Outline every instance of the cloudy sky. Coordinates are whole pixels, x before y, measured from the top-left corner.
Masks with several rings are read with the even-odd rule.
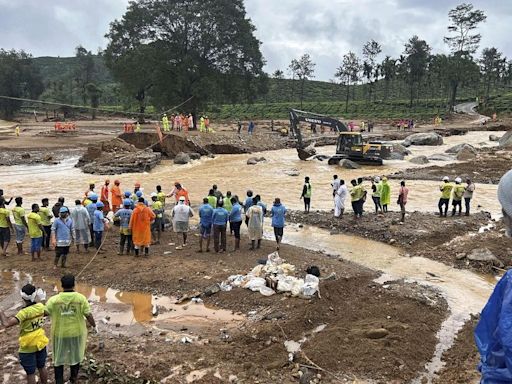
[[[397,56],[402,52],[404,43],[415,34],[429,43],[435,52],[447,52],[442,38],[446,33],[448,11],[463,1],[451,0],[245,0],[247,13],[257,28],[257,37],[263,42],[262,49],[267,62],[266,70],[271,73],[276,69],[285,70],[291,60],[308,52],[317,64],[315,73],[318,80],[331,80],[343,54],[351,50],[360,55],[363,43],[373,38],[383,45],[383,55]],[[111,21],[122,16],[126,8],[128,0],[0,0],[0,49],[23,49],[37,56],[72,56],[76,46],[80,44],[93,51],[106,46],[105,34]],[[510,40],[512,20],[512,0],[473,0],[475,7],[484,10],[487,16],[487,22],[481,26],[482,47],[495,46],[512,59],[512,44]]]

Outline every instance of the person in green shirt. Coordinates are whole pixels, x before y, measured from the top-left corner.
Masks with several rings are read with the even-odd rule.
[[[302,193],[300,199],[304,199],[304,213],[309,213],[310,211],[312,192],[312,188],[309,177],[305,177],[305,181],[303,187]]]
[[[16,236],[17,251],[18,256],[23,254],[23,242],[26,234],[27,222],[25,216],[25,209],[22,207],[23,201],[22,197],[16,197],[15,200],[16,206],[12,210],[14,221],[14,225]]]
[[[156,186],[156,187],[158,202],[159,200],[162,204],[162,212],[161,229],[162,233],[165,229],[165,212],[166,198],[166,194],[162,191],[162,187],[159,185]]]
[[[46,299],[46,294],[41,290],[30,284],[27,284],[21,289],[20,294],[24,301],[25,305],[14,317],[7,317],[3,311],[0,311],[0,322],[6,328],[19,325],[20,329],[19,338],[19,355],[20,363],[24,369],[27,375],[27,384],[36,384],[36,368],[39,372],[40,382],[46,384],[48,380],[48,375],[46,367],[47,351],[46,347],[49,341],[45,334],[43,327],[44,323],[45,309],[44,304],[37,302],[37,299],[42,300]]]
[[[391,199],[391,193],[390,186],[386,177],[383,177],[382,181],[381,182],[381,199],[380,197],[382,208],[383,208],[383,212],[386,213],[388,212],[388,206],[390,205]]]
[[[452,205],[453,207],[452,212],[452,216],[455,216],[456,211],[458,206],[458,215],[461,216],[462,206],[462,199],[464,195],[465,189],[465,187],[460,183],[462,183],[462,179],[458,176],[455,180],[455,184],[453,188],[453,192]]]
[[[32,211],[27,217],[27,222],[29,233],[31,240],[31,251],[32,261],[36,261],[35,257],[36,253],[38,260],[41,260],[41,250],[43,239],[43,229],[42,222],[41,218],[39,214],[39,204],[32,204]]]
[[[351,201],[352,206],[354,213],[355,218],[362,217],[362,205],[360,205],[360,202],[363,196],[363,192],[362,185],[358,185],[357,180],[353,179],[355,180],[351,180],[352,187],[350,191]]]
[[[42,198],[42,205],[39,210],[39,216],[41,217],[41,221],[43,228],[43,248],[45,251],[49,251],[51,234],[51,220],[53,216],[52,212],[49,207],[49,198]]]
[[[9,210],[5,208],[5,205],[3,201],[0,201],[0,250],[2,256],[7,256],[7,251],[10,240],[11,232],[12,228],[12,224],[10,220],[10,214]]]
[[[449,182],[449,177],[445,176],[443,179],[443,183],[440,186],[441,196],[439,200],[438,207],[440,213],[440,217],[447,217],[447,214],[451,193],[453,189],[453,184]],[[443,208],[444,206],[444,210],[443,212]]]
[[[157,193],[152,193],[151,198],[152,202],[150,207],[155,215],[155,219],[151,225],[151,230],[152,234],[153,244],[160,244],[163,216],[163,206],[162,202],[158,198]]]
[[[212,189],[210,189],[207,197],[209,205],[214,209],[218,208],[217,207],[217,198],[215,195],[215,191]]]
[[[69,364],[71,373],[70,382],[75,384],[77,381],[80,365],[84,358],[85,354],[87,338],[87,332],[86,321],[97,331],[96,324],[92,314],[91,309],[86,297],[81,294],[74,291],[75,283],[75,277],[72,275],[64,275],[61,279],[61,284],[63,291],[49,299],[46,305],[45,313],[50,316],[52,324],[51,331],[51,338],[53,349],[53,359],[55,379],[55,384],[64,384],[64,366]]]

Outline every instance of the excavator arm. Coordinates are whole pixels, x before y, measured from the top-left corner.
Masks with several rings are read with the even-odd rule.
[[[290,109],[289,116],[290,114],[290,121],[291,129],[294,135],[297,140],[297,148],[300,149],[304,148],[299,122],[304,122],[332,128],[337,132],[347,132],[348,128],[341,121],[331,118],[327,116],[304,111],[294,109]]]

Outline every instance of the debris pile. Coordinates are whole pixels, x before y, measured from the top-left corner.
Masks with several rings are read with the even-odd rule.
[[[304,279],[293,276],[296,270],[295,266],[285,262],[284,260],[280,258],[278,252],[274,252],[268,256],[265,264],[259,264],[252,269],[247,275],[232,275],[220,285],[220,289],[224,291],[229,291],[234,287],[241,287],[260,293],[265,296],[270,296],[276,293],[290,292],[292,296],[312,297],[319,289],[319,278],[311,274],[307,274]]]

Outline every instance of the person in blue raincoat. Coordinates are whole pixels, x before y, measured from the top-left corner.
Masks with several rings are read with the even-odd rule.
[[[475,330],[475,341],[480,354],[480,362],[477,369],[481,372],[481,384],[499,384],[512,383],[512,270],[508,270],[499,281],[483,310]],[[498,188],[498,199],[502,207],[503,219],[508,237],[512,237],[512,169],[501,178]]]

